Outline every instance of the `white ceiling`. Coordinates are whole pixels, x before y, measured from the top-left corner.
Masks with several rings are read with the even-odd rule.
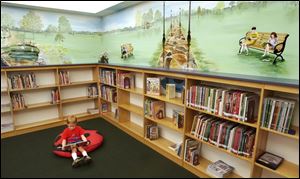
[[[73,11],[91,13],[97,13],[106,9],[122,2],[124,1],[1,1],[1,3],[4,2],[15,4],[27,5],[32,6],[39,7],[50,8]]]

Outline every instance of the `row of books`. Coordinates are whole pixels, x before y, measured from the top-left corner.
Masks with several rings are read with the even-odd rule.
[[[193,121],[191,131],[191,135],[192,135],[199,139],[210,143],[217,146],[225,149],[231,152],[242,156],[251,157],[252,155],[255,138],[255,129],[241,125],[242,124],[237,124],[233,122],[221,120],[220,119],[207,114],[198,114],[200,115],[195,115]]]
[[[226,177],[233,172],[234,168],[234,167],[231,166],[221,160],[219,160],[215,162],[208,165],[207,170],[207,172],[217,178],[224,178]]]
[[[25,102],[25,100],[23,94],[19,93],[13,93],[15,94],[11,94],[12,106],[14,110],[23,109],[26,107]]]
[[[98,89],[96,85],[92,85],[88,87],[88,97],[94,98],[92,97],[98,97]]]
[[[29,73],[25,74],[17,74],[11,75],[8,79],[9,87],[10,85],[11,89],[16,89],[33,88],[37,88],[38,86],[37,87],[36,77],[34,73]]]
[[[145,104],[144,109],[145,115],[151,118],[156,119],[161,119],[165,118],[165,102],[157,100],[153,100],[153,99],[148,98],[146,99],[145,100]]]
[[[111,86],[101,85],[101,98],[102,98],[111,102],[112,102],[116,103],[117,101],[117,92],[116,88],[110,87]]]
[[[262,118],[261,126],[264,127],[275,130],[280,131],[278,132],[288,133],[289,130],[292,122],[294,109],[295,105],[295,101],[279,98],[272,98],[268,97],[264,99],[263,117]]]
[[[51,103],[54,104],[61,102],[60,101],[60,97],[59,90],[57,89],[52,89],[51,92]]]
[[[108,103],[103,101],[102,103],[101,101],[101,111],[104,113],[109,112],[109,108],[108,110],[109,104]]]
[[[107,69],[101,69],[100,76],[101,83],[102,82],[106,84],[112,85],[116,85],[116,74],[115,70]]]
[[[213,87],[203,86],[191,86],[187,92],[187,96],[186,101],[188,106],[195,107],[212,113],[217,115],[234,118],[240,121],[254,122],[257,116],[258,106],[258,102],[259,96],[255,93],[237,90],[233,90],[221,89]]]
[[[59,84],[64,85],[66,85],[71,83],[70,80],[70,76],[69,71],[59,71]]]
[[[146,125],[146,138],[151,139],[149,140],[154,140],[159,138],[159,127],[155,124],[148,124],[150,125]]]
[[[199,164],[201,144],[197,141],[189,138],[185,140],[184,158],[185,161],[195,166]]]
[[[135,74],[130,72],[118,72],[117,75],[117,81],[118,87],[126,89],[131,89],[135,88]]]

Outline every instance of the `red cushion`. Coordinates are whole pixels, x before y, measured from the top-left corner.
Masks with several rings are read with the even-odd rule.
[[[90,142],[88,145],[83,147],[87,152],[90,152],[96,149],[101,146],[101,145],[103,141],[103,136],[99,134],[96,130],[85,130],[85,132],[84,134],[89,142]],[[71,157],[71,152],[69,151],[63,151],[56,148],[59,146],[61,146],[62,142],[62,138],[61,137],[62,133],[57,136],[57,137],[54,144],[55,148],[55,150],[53,150],[53,153],[59,156],[63,157],[67,157],[67,158]],[[81,156],[82,154],[78,150],[77,155]]]

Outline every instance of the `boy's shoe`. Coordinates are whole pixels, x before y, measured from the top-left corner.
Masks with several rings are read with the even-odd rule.
[[[87,164],[91,163],[92,160],[90,156],[84,156],[83,159],[84,163]]]
[[[78,158],[74,160],[72,164],[72,167],[76,168],[80,166],[80,164],[81,166],[83,162],[83,158]]]

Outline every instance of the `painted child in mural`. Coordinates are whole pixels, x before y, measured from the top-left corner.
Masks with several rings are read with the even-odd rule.
[[[67,125],[68,127],[63,131],[62,136],[63,141],[62,142],[62,150],[66,150],[65,149],[66,144],[75,143],[81,141],[87,141],[87,139],[84,135],[84,129],[77,125],[77,120],[75,116],[68,116],[67,119]],[[83,164],[85,163],[89,163],[91,162],[91,158],[87,153],[82,146],[79,146],[75,145],[71,147],[72,154],[71,155],[73,159],[72,167],[78,167]],[[77,155],[77,150],[78,150],[82,153],[83,157],[81,158],[80,159]]]
[[[246,51],[246,55],[248,55],[248,46],[255,44],[256,41],[258,37],[258,32],[256,31],[256,27],[252,27],[251,29],[252,30],[248,32],[246,36],[246,39],[242,42],[241,47],[239,54],[240,54],[244,51]]]
[[[271,50],[275,50],[274,49],[278,42],[277,34],[276,32],[272,32],[270,35],[270,37],[267,42],[266,41],[263,45],[265,46],[265,50],[263,55],[262,56],[262,57],[266,57],[264,56],[269,55],[269,51]],[[266,59],[263,60],[266,61]]]

